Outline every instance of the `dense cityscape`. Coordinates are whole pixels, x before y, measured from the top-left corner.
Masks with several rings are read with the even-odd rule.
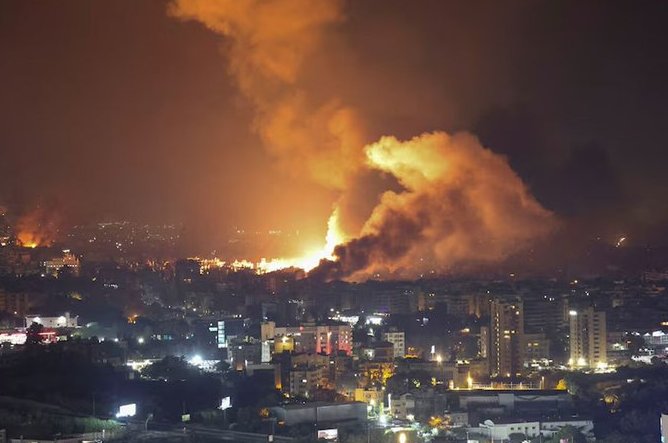
[[[617,270],[598,275],[529,277],[511,274],[492,278],[424,278],[398,281],[326,282],[308,277],[304,270],[291,268],[269,272],[217,258],[166,259],[179,239],[174,227],[103,222],[85,229],[76,226],[61,242],[23,245],[10,213],[3,208],[0,277],[2,413],[0,425],[10,435],[33,439],[76,433],[97,438],[134,434],[158,441],[198,441],[215,438],[264,442],[270,434],[278,441],[411,441],[586,442],[656,441],[659,434],[659,416],[665,407],[668,348],[668,304],[665,300],[668,271],[656,269],[630,274]],[[609,248],[610,259],[628,253],[620,244]],[[138,245],[139,254],[119,245]]]
[[[668,125],[668,1],[307,0],[0,0],[0,443],[211,443],[649,443],[668,442],[668,157],[665,130]]]

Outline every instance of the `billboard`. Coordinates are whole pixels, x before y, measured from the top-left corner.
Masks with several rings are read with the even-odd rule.
[[[122,405],[119,407],[119,411],[116,415],[117,418],[128,417],[132,417],[136,415],[136,404],[131,404]]]
[[[318,439],[331,440],[337,440],[338,438],[338,429],[325,429],[323,430],[318,430],[317,433],[317,437]]]

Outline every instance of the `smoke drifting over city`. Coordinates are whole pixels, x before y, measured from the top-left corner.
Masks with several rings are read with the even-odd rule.
[[[531,196],[522,182],[508,165],[505,159],[482,147],[476,138],[469,134],[463,133],[452,136],[440,132],[421,135],[403,143],[392,137],[385,137],[365,148],[368,158],[368,165],[393,175],[404,188],[400,192],[386,191],[365,225],[360,236],[337,248],[335,254],[339,263],[322,265],[335,268],[334,274],[328,277],[366,276],[379,272],[408,276],[435,269],[442,271],[455,267],[496,262],[525,247],[533,240],[546,234],[556,225],[552,215]]]
[[[48,201],[55,201],[35,225],[59,225],[56,246],[76,227],[101,223],[128,223],[175,226],[179,254],[271,263],[270,270],[285,265],[318,264],[317,258],[337,258],[330,246],[379,237],[359,261],[351,259],[352,250],[339,247],[341,274],[355,279],[378,272],[388,276],[457,269],[477,263],[495,264],[504,257],[532,260],[532,273],[564,263],[595,240],[612,246],[623,235],[628,246],[660,246],[666,243],[666,176],[662,168],[666,59],[647,55],[666,53],[661,4],[640,8],[619,4],[603,9],[597,4],[487,3],[423,1],[407,7],[405,1],[157,1],[71,2],[32,7],[26,2],[11,0],[3,3],[2,62],[0,78],[5,86],[0,132],[0,205],[8,207],[8,222],[18,232],[18,218]],[[396,157],[395,147],[369,158],[369,148],[387,135],[419,151],[417,140],[447,137],[457,146],[467,132],[484,149],[503,158],[521,194],[547,211],[542,214],[531,203],[510,214],[500,208],[513,198],[500,198],[495,207],[506,215],[493,224],[464,223],[485,204],[486,196],[466,196],[466,210],[439,210],[444,201],[454,207],[453,189],[436,178],[430,190],[409,188],[401,172],[388,167],[381,156]],[[392,217],[412,219],[430,209],[413,238],[381,234]],[[473,172],[455,171],[468,177],[495,176],[471,149]],[[533,241],[554,230],[553,243],[542,249]],[[525,225],[520,239],[503,224]],[[445,165],[452,164],[450,149],[438,148]],[[470,248],[472,238],[488,246]],[[519,253],[527,245],[533,249],[531,256]]]
[[[212,30],[227,37],[223,44],[230,70],[243,94],[254,104],[256,113],[254,124],[269,151],[288,172],[299,175],[306,174],[315,182],[336,189],[345,190],[350,177],[359,167],[363,159],[361,148],[363,144],[359,122],[354,110],[340,103],[337,97],[328,97],[323,100],[317,100],[301,79],[302,66],[311,53],[319,50],[318,45],[328,27],[343,19],[342,1],[312,2],[307,0],[289,1],[253,1],[244,2],[226,1],[217,2],[199,1],[175,1],[169,11],[176,17],[199,20]]]
[[[344,19],[341,1],[323,2],[276,0],[240,2],[176,1],[169,10],[176,17],[199,20],[212,30],[225,36],[225,53],[240,90],[254,104],[256,111],[255,127],[268,149],[287,170],[310,176],[313,181],[337,190],[343,202],[359,191],[353,179],[360,170],[379,171],[393,177],[402,189],[384,191],[357,233],[334,226],[348,242],[335,248],[335,262],[327,261],[314,274],[325,272],[327,278],[363,278],[380,271],[407,276],[433,269],[443,270],[455,266],[498,261],[526,246],[532,240],[549,232],[554,225],[551,214],[540,206],[504,158],[482,147],[474,136],[464,133],[451,136],[443,132],[427,133],[403,143],[390,135],[365,147],[363,134],[364,116],[335,97],[317,100],[301,79],[301,67],[311,54],[320,50],[319,43],[329,28]],[[348,207],[336,204],[339,219],[359,219],[361,214],[347,214]]]
[[[668,185],[666,140],[668,89],[668,2],[611,0],[511,1],[467,0],[1,0],[0,11],[0,442],[204,443],[213,441],[307,443],[643,443],[668,442]]]

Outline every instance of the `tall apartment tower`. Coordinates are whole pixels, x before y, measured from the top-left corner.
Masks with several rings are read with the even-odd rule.
[[[389,342],[393,344],[393,348],[394,358],[404,358],[405,354],[405,334],[403,331],[399,331],[395,329],[391,329],[391,330],[382,334],[383,340]]]
[[[495,377],[504,377],[509,378],[521,376],[523,371],[524,353],[524,327],[523,304],[521,300],[508,300],[496,299],[491,302],[490,312],[491,316],[490,333],[490,347],[489,351],[490,365],[490,376]]]
[[[488,358],[489,354],[489,348],[490,344],[489,340],[490,332],[490,328],[487,326],[480,326],[479,347],[479,351],[478,355],[482,358]]]
[[[595,311],[593,306],[583,310],[571,310],[569,314],[570,336],[569,334],[570,354],[569,365],[575,367],[603,368],[607,366],[607,338],[606,315],[604,311]]]

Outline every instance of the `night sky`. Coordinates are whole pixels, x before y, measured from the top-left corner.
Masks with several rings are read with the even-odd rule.
[[[364,120],[364,144],[387,134],[406,139],[427,131],[468,131],[478,136],[483,146],[505,156],[539,203],[581,235],[628,236],[639,241],[665,242],[668,217],[668,188],[666,132],[668,125],[668,1],[358,1],[350,0],[343,5],[345,18],[328,27],[319,48],[303,63],[300,83],[315,101],[326,95],[355,108]],[[19,212],[47,204],[69,223],[117,219],[181,222],[196,234],[199,243],[237,224],[248,229],[298,229],[314,238],[322,237],[338,190],[282,165],[254,129],[255,109],[230,73],[227,38],[196,21],[174,18],[166,1],[124,0],[92,1],[58,1],[0,0],[0,202]],[[377,176],[369,186],[359,185],[359,195],[382,180]]]

